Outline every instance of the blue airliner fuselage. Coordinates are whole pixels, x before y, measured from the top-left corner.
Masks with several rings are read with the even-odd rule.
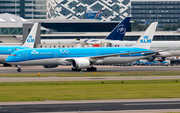
[[[13,52],[21,49],[26,49],[29,47],[17,46],[0,46],[0,62],[4,62],[9,55]]]
[[[0,46],[0,55],[9,55],[13,52],[19,49],[27,49],[29,47],[17,46]]]
[[[6,60],[7,64],[9,62],[11,62],[11,64],[14,62],[23,62],[35,60],[42,59],[60,58],[76,58],[87,57],[91,58],[96,57],[107,57],[113,55],[124,55],[130,53],[147,52],[151,50],[147,49],[132,47],[124,47],[120,48],[114,47],[101,47],[99,48],[48,48],[39,48],[29,49],[25,49],[18,51],[13,52],[11,56],[9,56]],[[19,63],[14,63],[17,64]]]

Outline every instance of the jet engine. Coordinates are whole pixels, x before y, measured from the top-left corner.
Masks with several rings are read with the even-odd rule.
[[[58,67],[58,65],[43,65],[44,68],[53,68]]]
[[[171,57],[173,55],[171,53],[167,52],[158,52],[160,53],[154,56],[157,57]]]
[[[72,60],[72,68],[75,69],[81,69],[88,68],[90,65],[90,61],[88,59],[82,58],[76,58]]]

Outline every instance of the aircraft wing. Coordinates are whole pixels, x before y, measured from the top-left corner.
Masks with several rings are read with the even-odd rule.
[[[101,55],[93,56],[89,58],[101,58],[99,59],[107,57],[112,57],[116,56],[116,57],[120,55],[127,55],[139,53],[144,53],[148,52],[155,53],[154,51],[142,51],[138,52],[133,52],[121,53],[113,54]]]
[[[120,55],[127,55],[139,53],[145,53],[143,54],[147,53],[145,52],[153,54],[154,53],[155,55],[155,52],[153,51],[142,51],[138,52],[134,52],[122,53],[113,54],[99,55],[95,56],[87,57],[86,58],[93,62],[97,61],[95,60],[104,59],[106,57],[118,57]],[[66,61],[71,61],[75,58],[66,58]],[[149,55],[150,54],[148,54],[148,55]]]

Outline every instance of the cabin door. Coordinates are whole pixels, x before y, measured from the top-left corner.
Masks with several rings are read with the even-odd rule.
[[[23,59],[26,59],[27,61],[27,53],[25,52],[23,52]]]

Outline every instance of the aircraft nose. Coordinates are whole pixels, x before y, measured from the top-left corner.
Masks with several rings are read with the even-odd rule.
[[[11,62],[13,60],[9,57],[12,57],[10,56],[6,58],[5,62]]]

